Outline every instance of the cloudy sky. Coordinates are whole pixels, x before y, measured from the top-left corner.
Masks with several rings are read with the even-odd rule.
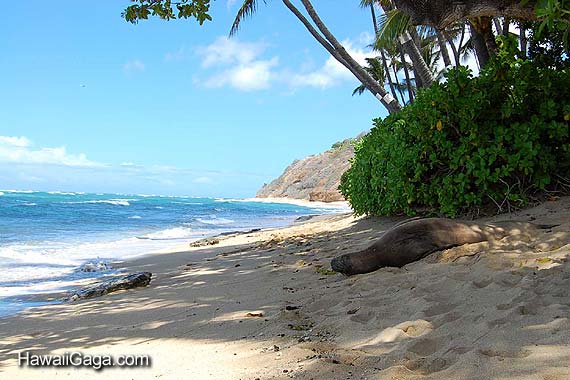
[[[250,197],[264,183],[276,177],[294,160],[326,150],[335,142],[350,137],[370,128],[372,118],[386,115],[384,110],[371,95],[351,97],[352,91],[359,83],[328,55],[279,1],[262,2],[255,17],[245,20],[236,38],[226,38],[240,1],[214,0],[212,11],[213,21],[200,27],[193,21],[170,21],[151,20],[134,25],[125,22],[119,15],[129,1],[84,2],[61,0],[56,5],[40,0],[9,2],[4,7],[0,46],[0,189],[21,189],[100,192],[142,193],[223,197]],[[359,8],[359,1],[322,0],[313,3],[332,31],[360,61],[367,55],[372,29],[369,12]]]

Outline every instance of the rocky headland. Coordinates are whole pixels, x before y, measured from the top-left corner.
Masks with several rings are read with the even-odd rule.
[[[342,175],[350,166],[350,160],[354,155],[354,149],[353,144],[356,139],[348,139],[336,143],[328,150],[322,153],[310,156],[300,160],[296,160],[286,168],[282,175],[270,183],[263,186],[256,194],[256,198],[286,198],[325,202],[343,201],[344,198],[338,189]]]

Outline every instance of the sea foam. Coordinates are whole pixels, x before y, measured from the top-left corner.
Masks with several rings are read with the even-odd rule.
[[[182,227],[177,227],[163,230],[155,232],[142,236],[143,239],[160,240],[169,240],[191,238],[196,236],[192,230],[193,229]]]
[[[212,219],[197,218],[196,220],[201,223],[211,225],[225,225],[235,223],[235,221],[230,219],[217,217],[213,216]]]

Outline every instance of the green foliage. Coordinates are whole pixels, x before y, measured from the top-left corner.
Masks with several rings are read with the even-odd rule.
[[[570,0],[538,0],[535,8],[537,16],[540,21],[536,32],[539,37],[541,36],[545,28],[552,32],[556,31],[560,32],[562,40],[567,50],[570,48]]]
[[[538,22],[528,23],[524,25],[530,31],[528,40],[529,44],[528,51],[529,57],[539,65],[559,69],[570,68],[570,53],[569,46],[565,47],[564,32],[556,29],[544,28],[541,33],[537,33],[538,27]]]
[[[493,205],[503,211],[508,206],[521,207],[535,192],[553,187],[556,177],[570,175],[570,71],[540,67],[532,61],[519,59],[515,41],[507,38],[499,38],[499,52],[475,79],[466,67],[449,70],[446,83],[437,83],[419,93],[416,101],[399,112],[384,119],[375,119],[375,126],[356,147],[356,155],[349,170],[343,175],[340,189],[357,214],[389,215],[403,212],[412,215],[419,209],[450,216],[473,211],[487,205]]]
[[[358,144],[362,138],[363,134],[360,135],[354,138],[350,138],[340,141],[334,143],[331,147],[332,150],[341,150],[346,148],[350,146],[354,146]]]
[[[211,21],[212,17],[208,14],[210,6],[210,0],[180,0],[173,2],[170,0],[131,0],[135,4],[128,6],[122,14],[127,22],[136,23],[140,20],[146,20],[151,16],[155,16],[167,21],[172,19],[181,18],[195,18],[201,26],[206,20]]]

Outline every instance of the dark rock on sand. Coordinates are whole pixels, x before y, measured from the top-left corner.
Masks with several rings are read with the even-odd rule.
[[[125,290],[149,285],[153,273],[147,272],[140,272],[127,275],[122,277],[105,280],[82,288],[70,296],[67,300],[74,301],[81,299],[92,298],[101,296],[120,290]]]

